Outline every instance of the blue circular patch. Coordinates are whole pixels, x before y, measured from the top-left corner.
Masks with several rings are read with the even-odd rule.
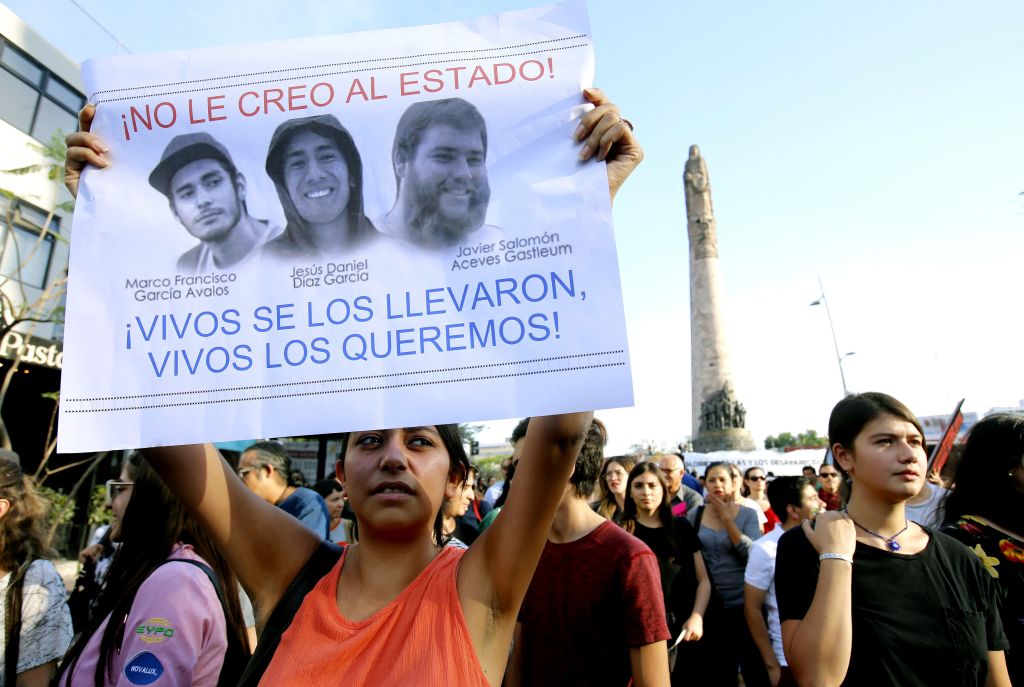
[[[160,678],[165,669],[155,655],[148,651],[143,651],[135,656],[125,665],[124,672],[125,677],[134,685],[150,685]]]

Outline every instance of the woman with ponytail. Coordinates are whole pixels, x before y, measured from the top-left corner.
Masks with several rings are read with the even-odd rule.
[[[48,543],[46,516],[48,504],[37,492],[31,479],[23,473],[17,461],[0,457],[0,617],[0,642],[4,648],[0,655],[0,672],[4,687],[47,686],[72,637],[71,617],[65,599],[64,583],[50,559],[54,554]]]
[[[76,639],[60,667],[59,685],[105,686],[152,683],[159,679],[161,685],[235,685],[249,657],[235,576],[213,544],[140,455],[134,453],[125,463],[119,480],[106,483],[114,514],[110,538],[122,544],[108,572],[93,620]]]

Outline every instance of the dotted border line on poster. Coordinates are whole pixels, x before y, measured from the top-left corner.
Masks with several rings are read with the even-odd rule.
[[[66,412],[73,414],[127,411],[175,407],[206,405],[309,396],[314,396],[365,391],[371,391],[476,381],[483,381],[497,379],[602,368],[624,366],[625,362],[610,363],[535,371],[513,373],[437,381],[421,382],[343,389],[304,392],[266,396],[260,396],[151,405],[83,410],[70,410]]]
[[[294,67],[198,79],[102,90],[93,93],[88,101],[93,102],[93,98],[105,94],[160,88],[189,84],[195,84],[230,79],[254,77],[307,70],[363,64],[449,55],[468,55],[529,47],[584,38],[588,38],[587,34],[577,34],[577,35],[500,47],[415,54],[406,56],[368,59],[299,67]],[[146,94],[138,97],[147,97],[160,94]],[[289,78],[309,78],[294,75]],[[399,66],[416,66],[414,65],[395,65]],[[473,59],[471,56],[463,59]],[[477,55],[478,58],[486,55]],[[257,83],[268,83],[265,81]]]
[[[558,356],[516,361],[424,370],[361,376],[260,385],[231,387],[216,389],[196,390],[134,395],[62,399],[63,403],[126,400],[235,391],[245,391],[316,384],[323,384],[374,379],[381,379],[418,374],[427,374],[478,369],[515,365],[519,365],[598,356],[623,354],[624,349]]]

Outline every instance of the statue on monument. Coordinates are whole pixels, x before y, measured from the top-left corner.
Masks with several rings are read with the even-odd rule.
[[[685,196],[688,220],[709,224],[713,218],[713,211],[707,166],[701,155],[697,145],[690,145],[689,156],[684,168]]]
[[[684,169],[684,184],[689,236],[695,257],[699,259],[718,257],[717,241],[707,166],[701,155],[697,145],[691,145],[689,152],[689,156]]]
[[[725,450],[751,451],[755,448],[752,435],[745,429],[746,409],[737,399],[730,382],[729,359],[719,308],[717,221],[714,216],[708,166],[697,145],[692,145],[684,167],[683,178],[689,246],[690,292],[691,415],[694,434],[693,443],[695,451],[703,453]]]
[[[702,430],[744,429],[746,411],[744,406],[736,399],[730,383],[726,382],[722,389],[715,392],[701,404]]]

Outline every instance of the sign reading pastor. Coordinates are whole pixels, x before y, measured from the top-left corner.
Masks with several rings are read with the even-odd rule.
[[[0,342],[0,357],[57,369],[61,369],[63,360],[63,353],[59,343],[14,331],[8,331]]]
[[[592,80],[593,56],[584,4],[576,1],[465,22],[228,48],[97,59],[84,64],[85,81],[97,111],[92,129],[110,145],[110,168],[88,171],[81,183],[72,240],[60,425],[60,451],[70,452],[483,419],[630,405],[632,388],[604,165],[581,163],[573,133],[585,108],[581,92]]]

